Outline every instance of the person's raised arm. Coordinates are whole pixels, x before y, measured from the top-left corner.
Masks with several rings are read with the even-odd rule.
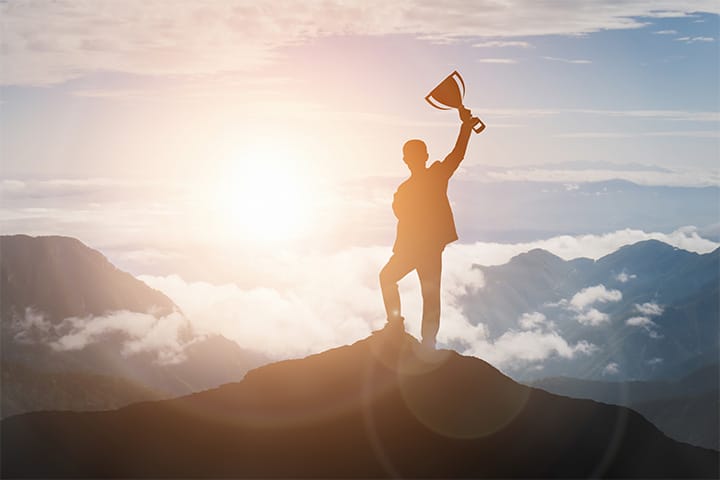
[[[449,178],[452,175],[458,167],[461,162],[464,158],[472,131],[472,116],[470,110],[463,108],[459,110],[459,111],[462,122],[456,143],[453,149],[441,163]]]

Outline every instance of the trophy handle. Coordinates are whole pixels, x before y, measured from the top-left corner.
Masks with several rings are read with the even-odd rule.
[[[453,107],[449,107],[442,105],[444,104],[437,103],[437,101],[433,99],[432,94],[432,92],[426,96],[425,99],[430,105],[438,109],[445,110],[449,110]]]
[[[454,77],[458,79],[459,83],[462,87],[462,91],[461,96],[462,99],[464,96],[465,90],[465,86],[464,81],[461,76],[457,70],[456,70],[448,77]]]
[[[475,117],[473,119],[473,123],[472,128],[475,133],[481,133],[486,127],[486,126],[479,118]]]

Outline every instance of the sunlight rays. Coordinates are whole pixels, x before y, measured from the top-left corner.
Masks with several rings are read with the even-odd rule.
[[[311,233],[315,225],[319,197],[314,181],[300,166],[303,159],[301,153],[276,145],[265,144],[234,152],[228,156],[227,167],[221,172],[221,176],[211,188],[215,189],[213,209],[226,234],[259,243],[293,241]]]

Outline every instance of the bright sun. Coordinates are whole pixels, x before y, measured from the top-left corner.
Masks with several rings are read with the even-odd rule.
[[[217,206],[223,218],[222,222],[227,232],[250,240],[265,241],[281,241],[294,239],[306,233],[312,226],[313,206],[313,194],[308,177],[300,170],[293,167],[294,163],[288,155],[274,150],[273,155],[255,154],[245,155],[231,166],[220,181],[217,193]]]

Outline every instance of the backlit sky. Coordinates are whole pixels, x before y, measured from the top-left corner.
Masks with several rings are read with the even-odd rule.
[[[327,178],[404,174],[398,148],[406,138],[426,138],[432,156],[442,157],[451,146],[456,115],[431,109],[422,98],[439,80],[457,68],[467,81],[466,104],[490,126],[470,151],[467,163],[509,166],[577,161],[635,163],[716,171],[718,152],[718,15],[720,4],[714,1],[516,1],[385,2],[208,2],[26,1],[2,2],[2,98],[0,123],[3,177],[107,177],[203,179],[224,176],[229,164],[247,160],[247,150],[262,151],[262,162],[279,162]]]
[[[647,185],[716,186],[720,184],[719,2],[655,0],[355,1],[0,1],[0,230],[5,233],[74,235],[176,301],[198,332],[218,332],[248,348],[258,348],[277,356],[301,354],[358,339],[384,322],[377,273],[389,255],[395,223],[390,207],[393,189],[407,175],[400,149],[406,139],[425,138],[432,159],[440,159],[450,150],[458,128],[457,113],[434,110],[422,99],[453,69],[461,72],[467,86],[465,102],[489,127],[475,136],[450,191],[462,239],[446,249],[443,276],[443,321],[439,339],[446,344],[462,338],[469,350],[510,364],[543,360],[556,354],[571,359],[579,350],[555,332],[531,331],[502,343],[464,313],[461,297],[484,283],[473,263],[496,264],[537,246],[565,257],[600,257],[628,243],[654,238],[697,252],[710,252],[719,245],[697,232],[720,232],[720,218],[712,222],[712,205],[695,217],[699,189],[664,189],[675,216],[643,211],[635,219],[574,210],[563,225],[591,225],[593,231],[532,230],[507,212],[521,212],[523,199],[550,192],[563,206],[593,198],[601,208],[628,184],[586,191],[578,183],[619,178]],[[408,278],[401,283],[407,319],[420,318],[418,282]],[[503,182],[547,181],[527,195],[519,199],[503,193]],[[463,234],[478,226],[525,243],[499,244],[488,238]],[[515,201],[512,208],[496,210],[500,225],[477,224],[477,215]],[[480,204],[454,203],[476,191],[485,194]],[[650,218],[662,231],[643,231],[638,225]],[[565,218],[565,212],[552,211],[537,220]],[[418,333],[419,321],[408,321],[410,332]],[[482,182],[502,183],[486,193]]]

